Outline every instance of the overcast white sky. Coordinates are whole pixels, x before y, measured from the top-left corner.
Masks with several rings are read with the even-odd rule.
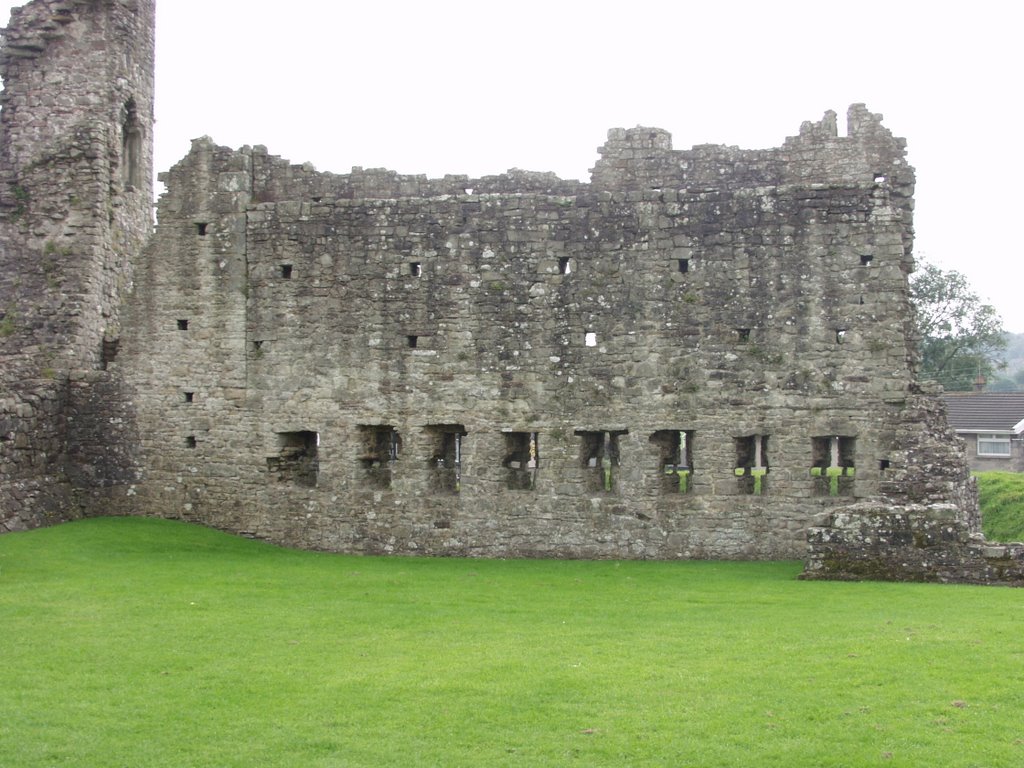
[[[923,3],[900,0],[863,0],[845,3],[803,0],[602,3],[598,0],[465,0],[328,2],[324,0],[158,0],[156,162],[161,171],[186,154],[191,139],[205,134],[230,147],[263,143],[274,154],[342,174],[355,165],[439,176],[446,173],[493,174],[515,167],[586,179],[609,127],[658,126],[671,131],[676,149],[709,142],[756,148],[777,146],[805,120],[818,120],[828,108],[844,116],[849,103],[865,102],[895,134],[908,138],[910,160],[917,169],[916,255],[966,274],[981,297],[997,306],[1009,331],[1024,332],[1024,255],[1017,235],[1019,185],[1024,178],[1020,147],[1023,5],[1017,2]]]

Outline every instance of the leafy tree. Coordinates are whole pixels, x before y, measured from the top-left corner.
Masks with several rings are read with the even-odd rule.
[[[966,391],[972,389],[974,381],[980,375],[988,378],[1006,365],[1001,361],[1007,342],[1001,319],[994,307],[983,303],[972,289],[966,277],[959,272],[942,270],[932,264],[921,263],[910,280],[911,296],[916,308],[920,334],[921,378],[938,380],[949,391]]]

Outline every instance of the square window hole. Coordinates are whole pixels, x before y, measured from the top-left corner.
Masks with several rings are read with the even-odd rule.
[[[194,403],[194,392],[190,391],[184,391],[184,401],[187,403]]]
[[[862,266],[870,266],[873,260],[873,255],[869,255],[865,254],[866,255],[861,255],[860,260]]]
[[[199,237],[205,237],[208,232],[208,224],[204,222],[196,223],[196,227],[197,233]]]
[[[292,278],[293,272],[293,264],[280,264],[280,275],[282,279],[288,280]]]
[[[572,268],[571,261],[569,257],[560,257],[559,260],[559,274],[564,275],[568,275],[572,273]]]
[[[195,436],[187,436],[185,439],[185,444],[186,448],[191,449],[195,449],[197,446],[197,440]]]
[[[685,274],[689,272],[689,259],[678,259],[677,263],[679,273]]]
[[[177,319],[177,326],[178,330],[183,331],[187,331],[189,328],[189,320],[185,319]]]
[[[409,272],[412,277],[422,277],[422,262],[409,262]]]
[[[418,341],[419,337],[415,335],[408,335],[407,338],[407,342],[408,348],[412,349],[416,349],[418,346]]]
[[[311,431],[277,433],[277,454],[267,458],[267,465],[271,478],[281,482],[306,487],[316,487],[319,466],[318,457],[319,433]]]
[[[589,331],[585,333],[584,342],[586,347],[596,347],[598,343],[597,336],[596,332]]]

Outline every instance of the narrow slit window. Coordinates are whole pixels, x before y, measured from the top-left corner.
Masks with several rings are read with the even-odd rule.
[[[137,107],[134,99],[129,99],[125,106],[126,117],[122,129],[122,141],[123,145],[122,158],[122,180],[127,189],[142,187],[142,168],[141,159],[143,143],[143,131],[137,115]]]
[[[289,280],[292,278],[293,272],[293,264],[280,264],[280,275],[282,279]]]
[[[410,275],[413,277],[422,277],[422,262],[414,261],[409,264]]]
[[[690,268],[689,259],[682,258],[677,260],[678,272],[684,274],[688,273]]]
[[[836,331],[835,338],[836,344],[841,344],[845,342],[847,334],[847,329],[837,329]]]

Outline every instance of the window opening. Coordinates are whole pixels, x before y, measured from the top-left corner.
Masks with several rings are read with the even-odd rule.
[[[682,258],[684,259],[678,259],[678,272],[685,274],[689,272],[689,259]]]
[[[463,438],[467,435],[464,425],[433,425],[426,428],[434,435],[434,451],[429,461],[429,466],[432,471],[431,490],[435,492],[459,494],[461,490]]]
[[[589,470],[587,482],[588,489],[593,492],[613,492],[615,485],[615,468],[620,466],[619,438],[628,431],[588,431],[578,430],[574,433],[580,438],[580,455],[582,467]]]
[[[137,108],[134,99],[129,99],[125,106],[126,110],[126,117],[122,129],[122,181],[127,189],[142,187],[142,166],[141,159],[143,144],[143,131],[137,115]]]
[[[190,391],[184,391],[184,401],[187,403],[194,403],[194,392]]]
[[[769,470],[768,459],[768,435],[755,434],[735,438],[737,461],[735,472],[737,479],[740,493],[748,495],[762,495],[766,490],[766,476]]]
[[[691,488],[690,482],[693,469],[692,449],[693,443],[693,431],[662,430],[654,433],[649,440],[659,448],[659,467],[662,480],[662,489],[664,493],[687,493]]]
[[[282,279],[289,280],[292,278],[293,272],[293,264],[281,264],[280,267],[280,274]]]
[[[359,460],[364,472],[364,477],[370,486],[387,489],[391,487],[395,466],[402,449],[401,436],[392,425],[362,425],[358,427],[360,433],[361,445]]]
[[[861,265],[870,267],[873,261],[873,255],[864,254],[860,256]]]
[[[318,457],[319,436],[317,432],[307,431],[277,433],[278,454],[267,458],[267,464],[271,479],[304,487],[316,487],[319,464]]]
[[[885,183],[887,179],[885,175],[881,173],[877,173],[874,177],[874,183],[881,184]]]
[[[506,454],[503,465],[508,471],[506,483],[509,490],[533,490],[536,486],[537,473],[539,466],[539,445],[537,432],[512,432],[505,434]]]
[[[101,370],[107,370],[109,364],[115,361],[119,350],[119,338],[110,339],[104,338],[101,345]]]
[[[837,344],[841,344],[845,341],[847,333],[847,329],[837,329],[835,335],[835,339]]]
[[[597,347],[597,336],[596,332],[589,331],[585,333],[584,341],[586,347]]]
[[[191,449],[195,449],[197,446],[197,440],[195,436],[187,436],[185,439],[186,448]]]
[[[751,328],[737,328],[736,331],[736,338],[739,343],[745,343],[749,342],[751,334]]]
[[[196,223],[197,232],[198,236],[203,237],[207,235],[208,228],[208,224],[204,222],[205,223]]]
[[[879,470],[884,471],[890,468],[891,464],[890,460],[886,459],[879,460]]]
[[[569,257],[560,257],[559,260],[559,273],[562,275],[567,275],[571,274],[572,270],[571,261]]]
[[[812,438],[812,463],[811,474],[815,481],[815,493],[820,496],[853,496],[855,437],[831,435]]]
[[[977,441],[977,455],[980,457],[1002,457],[1006,458],[1011,456],[1011,443],[1009,435],[989,434],[979,434]]]
[[[189,320],[185,319],[177,319],[177,326],[178,330],[183,331],[187,331],[189,328]]]
[[[409,267],[410,271],[410,275],[414,277],[422,277],[422,262],[410,262]]]
[[[414,335],[408,335],[407,338],[407,343],[409,348],[414,349],[418,347],[418,336]]]

